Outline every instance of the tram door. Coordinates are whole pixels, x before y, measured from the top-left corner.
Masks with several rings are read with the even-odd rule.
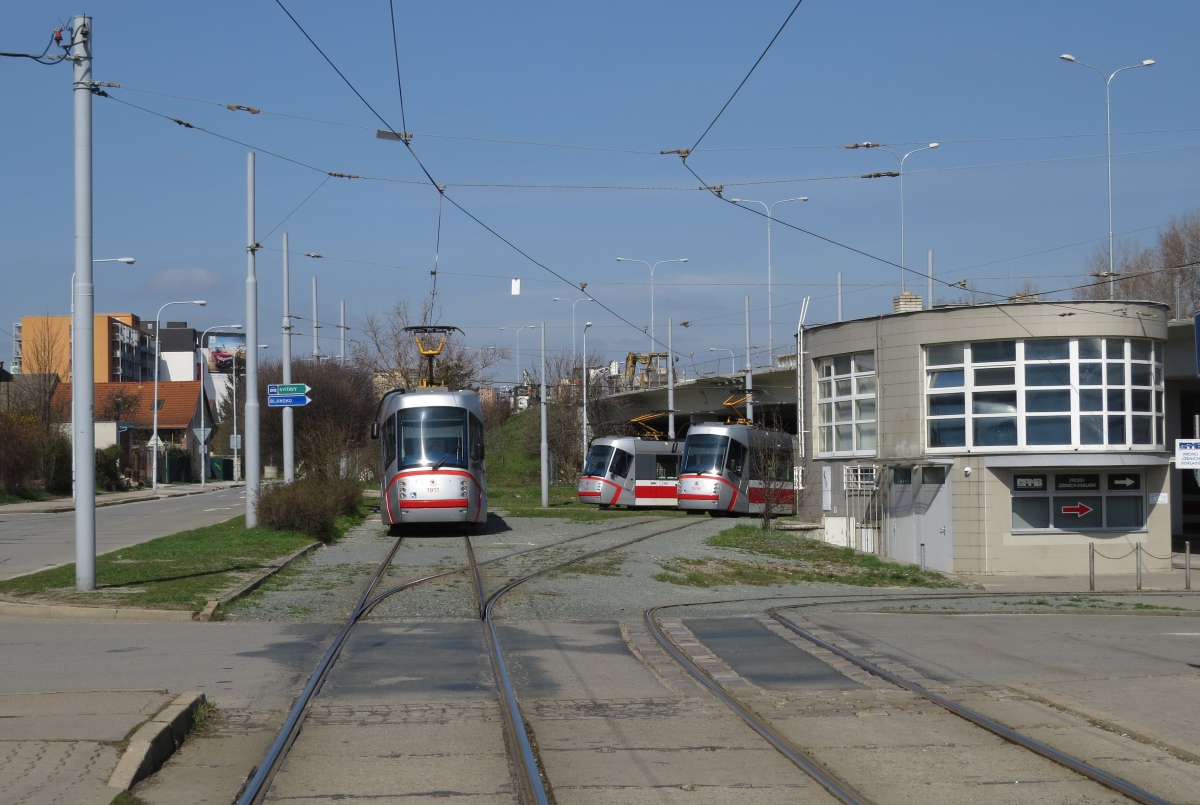
[[[919,544],[924,543],[926,564],[929,568],[950,572],[952,560],[952,514],[950,480],[947,466],[941,465],[925,465],[913,469],[913,507],[917,555],[913,561],[919,561]]]
[[[614,504],[621,503],[632,505],[635,493],[634,466],[634,455],[619,448],[615,448],[610,464],[609,473],[612,478],[612,482],[620,486],[621,490],[612,501]]]

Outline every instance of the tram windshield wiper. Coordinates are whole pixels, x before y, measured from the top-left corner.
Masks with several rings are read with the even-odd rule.
[[[440,459],[431,467],[431,471],[436,471],[451,458],[453,457],[453,454],[447,453]]]

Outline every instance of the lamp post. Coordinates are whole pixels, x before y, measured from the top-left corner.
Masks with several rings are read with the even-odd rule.
[[[582,335],[583,345],[582,384],[583,389],[582,404],[582,421],[583,457],[586,463],[588,452],[588,427],[587,410],[588,388],[587,359],[586,336],[587,330],[592,326],[592,322],[586,322],[584,326]]]
[[[201,406],[200,435],[201,443],[200,447],[201,461],[201,489],[205,488],[208,468],[207,461],[207,446],[208,440],[204,430],[205,404],[205,374],[207,374],[207,361],[205,361],[201,381]],[[203,350],[207,334],[215,329],[242,329],[242,324],[230,324],[207,328],[203,331],[200,341],[200,346]]]
[[[155,360],[154,383],[154,394],[152,402],[153,418],[153,428],[152,443],[153,449],[152,474],[152,490],[156,492],[158,483],[158,455],[159,451],[158,422],[159,401],[158,396],[160,353],[160,342],[161,318],[163,310],[171,305],[191,304],[202,306],[206,306],[206,301],[201,300],[169,302],[161,306],[156,314],[155,327]]]
[[[516,352],[517,374],[517,380],[516,385],[522,385],[523,376],[520,363],[519,333],[524,329],[536,329],[536,326],[530,325],[531,326],[509,327],[500,326],[499,330],[515,330],[516,334]]]
[[[747,199],[730,199],[735,203],[753,203],[762,205],[766,211],[767,219],[767,243],[768,255],[767,278],[768,310],[768,347],[770,355],[771,364],[774,365],[773,338],[772,272],[772,249],[771,224],[773,217],[773,207],[778,204],[796,201],[808,201],[809,197],[795,197],[774,202],[769,205],[765,202]]]
[[[575,305],[579,302],[584,301],[591,302],[595,301],[593,298],[589,297],[572,300],[568,298],[559,298],[553,298],[553,302],[570,302],[572,309],[572,367],[577,360],[577,355],[575,347]]]
[[[709,348],[709,352],[720,351],[725,351],[730,353],[731,357],[731,374],[736,374],[736,357],[733,350],[725,348]],[[718,360],[718,375],[719,373],[719,358]]]
[[[924,151],[938,148],[940,144],[936,142],[901,155],[876,143],[865,142],[860,144],[852,144],[845,147],[853,149],[860,148],[873,148],[890,154],[899,161],[899,171],[896,175],[900,178],[901,236],[901,293],[904,293],[906,274],[905,239],[904,167],[904,163],[910,155]],[[891,174],[881,174],[886,176]]]
[[[650,271],[651,308],[650,329],[651,345],[650,352],[655,352],[654,347],[657,342],[655,338],[654,315],[654,272],[657,265],[664,263],[684,263],[688,261],[687,258],[682,258],[658,261],[652,264],[644,260],[630,258],[616,257],[617,261],[624,262],[638,262],[647,265]]]
[[[129,265],[135,264],[135,258],[129,257],[119,258],[93,259],[91,263],[104,263],[117,262]],[[71,282],[72,294],[70,311],[73,317],[75,309],[74,288],[76,272],[73,272]]]
[[[1059,59],[1093,69],[1105,80],[1106,98],[1107,140],[1108,219],[1109,269],[1107,273],[1110,300],[1114,298],[1114,254],[1113,231],[1113,199],[1111,129],[1111,82],[1116,75],[1122,71],[1152,66],[1156,63],[1154,59],[1147,59],[1138,64],[1120,68],[1106,77],[1100,69],[1092,65],[1079,61],[1070,54],[1062,54]]]

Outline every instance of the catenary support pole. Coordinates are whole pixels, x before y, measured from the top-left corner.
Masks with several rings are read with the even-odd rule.
[[[540,465],[541,487],[541,508],[549,508],[549,470],[547,412],[548,401],[547,392],[546,363],[546,328],[543,321],[541,337],[541,380],[539,405],[540,409]]]
[[[247,262],[246,295],[246,328],[247,336],[246,359],[245,420],[244,424],[245,452],[246,528],[254,528],[257,524],[257,499],[261,477],[260,460],[260,425],[258,387],[259,344],[256,266],[256,252],[258,247],[255,238],[255,154],[251,151],[247,156]]]
[[[748,294],[745,298],[746,358],[747,356],[745,375],[746,411],[746,418],[749,423],[754,423],[752,366],[751,351],[749,298]]]
[[[290,285],[289,240],[288,233],[283,233],[283,306],[282,329],[282,373],[281,380],[283,384],[290,384],[292,380],[292,326],[290,314]],[[282,453],[284,481],[289,483],[295,480],[294,442],[294,409],[289,406],[282,409]]]
[[[668,394],[667,398],[668,408],[668,439],[674,441],[676,437],[675,426],[675,378],[673,344],[673,319],[669,317],[668,322],[667,355],[667,364]]]
[[[94,416],[94,328],[92,172],[92,18],[83,14],[72,19],[72,38],[74,117],[74,167],[75,281],[73,289],[72,352],[72,404],[76,553],[76,589],[82,592],[95,590],[95,439]]]
[[[838,271],[837,274],[837,322],[843,322],[843,300],[842,277],[842,272]]]
[[[346,345],[346,334],[345,311],[345,300],[340,300],[340,322],[339,326],[340,334],[340,343],[339,364],[345,367]]]
[[[926,309],[932,309],[934,298],[934,253],[931,248],[928,252],[927,287],[927,300],[925,306]]]
[[[320,357],[318,333],[320,329],[318,315],[318,278],[314,275],[312,279],[312,322],[313,348],[313,355],[314,361],[319,361]]]
[[[587,331],[592,322],[586,322],[583,331],[583,354],[581,379],[582,385],[582,434],[583,460],[586,465],[589,450],[587,405],[588,399],[588,389],[589,381],[587,365],[587,348],[586,343]]]

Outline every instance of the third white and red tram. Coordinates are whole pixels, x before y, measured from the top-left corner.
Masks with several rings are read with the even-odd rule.
[[[775,510],[791,510],[794,498],[793,455],[793,437],[786,433],[761,429],[751,425],[705,423],[693,425],[687,432],[678,482],[678,508],[687,510],[707,511],[713,514],[762,514],[769,498]]]
[[[581,502],[597,504],[603,507],[618,505],[633,507],[672,507],[676,505],[677,483],[681,446],[679,442],[627,436],[612,436],[595,439],[588,454],[578,487],[578,496]]]

